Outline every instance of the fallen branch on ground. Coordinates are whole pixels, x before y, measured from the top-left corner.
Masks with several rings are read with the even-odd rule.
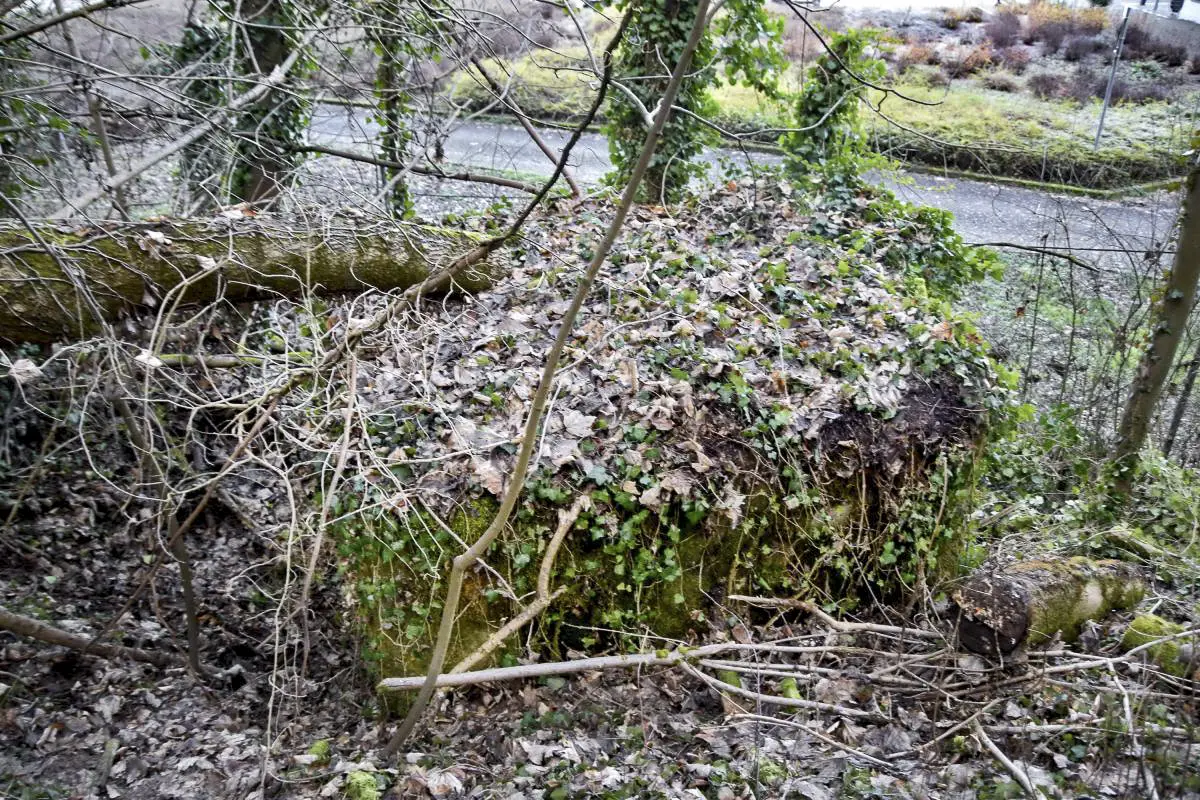
[[[11,612],[0,606],[0,628],[19,635],[35,639],[46,643],[69,648],[87,654],[110,658],[126,658],[163,667],[182,667],[185,663],[174,655],[118,645],[97,643],[85,637],[75,635],[41,621]]]

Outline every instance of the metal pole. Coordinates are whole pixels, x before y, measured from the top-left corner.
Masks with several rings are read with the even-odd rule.
[[[1094,145],[1094,150],[1098,150],[1102,136],[1106,114],[1110,103],[1117,70],[1126,34],[1131,9],[1126,7],[1122,24],[1115,49],[1114,48],[1112,67],[1106,89]]]

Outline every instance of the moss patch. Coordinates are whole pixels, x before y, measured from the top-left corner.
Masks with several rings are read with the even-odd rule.
[[[350,773],[347,777],[343,795],[348,800],[379,800],[382,796],[376,774],[371,772],[357,771]]]
[[[1153,614],[1141,614],[1132,621],[1122,638],[1122,648],[1127,651],[1154,641],[1183,632],[1185,627]],[[1187,673],[1187,666],[1180,658],[1180,647],[1187,640],[1175,639],[1151,646],[1145,652],[1148,659],[1170,674],[1182,678]]]
[[[1132,608],[1140,602],[1145,592],[1145,587],[1141,580],[1132,580],[1124,574],[1116,574],[1107,570],[1104,563],[1081,557],[1075,557],[1062,562],[1031,562],[1022,569],[1035,576],[1045,585],[1056,587],[1054,591],[1045,592],[1034,606],[1029,625],[1030,632],[1027,642],[1034,647],[1060,632],[1065,640],[1072,641],[1077,638],[1084,622],[1102,618],[1112,610]]]

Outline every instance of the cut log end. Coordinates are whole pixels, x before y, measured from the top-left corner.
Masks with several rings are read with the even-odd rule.
[[[1068,642],[1078,636],[1085,622],[1102,618],[1112,610],[1132,608],[1144,597],[1145,583],[1140,568],[1120,561],[1073,558],[1060,562],[1032,561],[1016,564],[1001,571],[973,576],[951,596],[958,609],[958,635],[960,644],[970,651],[991,656],[1010,653],[1022,645],[1035,646],[1059,634]]]

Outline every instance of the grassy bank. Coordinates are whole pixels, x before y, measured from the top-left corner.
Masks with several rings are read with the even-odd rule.
[[[912,71],[894,87],[902,96],[872,92],[871,104],[881,112],[863,114],[876,150],[893,158],[926,166],[1092,189],[1119,189],[1178,176],[1178,163],[1172,154],[1186,149],[1185,114],[1178,103],[1121,104],[1109,109],[1101,146],[1095,150],[1093,144],[1100,113],[1100,101],[1082,104],[1070,101],[1046,100],[988,89],[974,79],[965,79],[944,87],[929,86],[920,71]],[[519,60],[506,66],[509,91],[528,115],[548,120],[577,122],[593,97],[594,89],[587,73],[573,70],[569,60],[555,56]],[[721,86],[713,93],[720,110],[714,122],[726,131],[773,143],[777,137],[776,129],[789,125],[786,107],[741,86]],[[476,80],[462,75],[451,90],[451,98],[476,111],[494,103],[494,96]],[[908,101],[906,97],[935,105]]]

